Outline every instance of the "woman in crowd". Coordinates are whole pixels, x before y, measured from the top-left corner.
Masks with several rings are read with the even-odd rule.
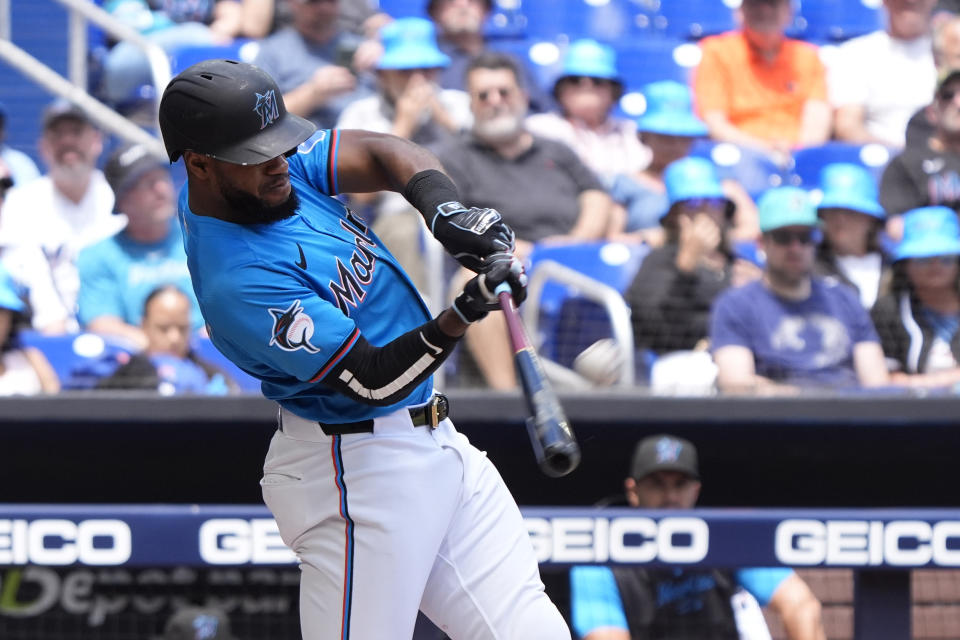
[[[858,165],[846,163],[830,163],[821,170],[820,185],[823,195],[818,205],[818,215],[822,222],[824,237],[817,250],[815,269],[818,275],[837,278],[856,289],[865,308],[870,309],[876,301],[882,282],[888,279],[889,267],[880,248],[879,236],[883,228],[886,213],[878,201],[876,183],[867,170]]]
[[[743,284],[760,275],[759,267],[736,257],[731,249],[727,232],[732,220],[734,204],[725,194],[712,163],[702,158],[685,158],[668,165],[663,175],[669,207],[660,220],[664,230],[666,242],[647,256],[625,295],[631,311],[636,346],[661,354],[673,351],[694,349],[707,335],[710,307],[715,297],[726,288]]]
[[[638,171],[648,163],[650,155],[637,138],[635,125],[632,121],[612,116],[612,110],[624,91],[616,65],[616,54],[612,48],[589,39],[573,41],[565,54],[560,75],[554,83],[553,94],[561,112],[536,114],[527,118],[526,127],[533,134],[565,143],[577,153],[583,163],[595,172],[606,187],[616,174]]]
[[[948,207],[935,206],[911,210],[904,214],[904,236],[896,250],[891,291],[879,299],[872,311],[872,318],[881,340],[883,350],[893,370],[890,378],[893,383],[913,387],[951,387],[960,382],[960,226],[955,212]]]
[[[142,325],[149,344],[144,352],[131,356],[129,361],[122,365],[110,376],[101,380],[97,389],[155,390],[163,395],[186,394],[222,395],[239,391],[236,383],[224,372],[199,357],[190,346],[191,328],[191,303],[185,294],[174,285],[167,285],[155,289],[145,300]]]

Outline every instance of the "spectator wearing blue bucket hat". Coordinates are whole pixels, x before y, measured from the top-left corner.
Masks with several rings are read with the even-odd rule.
[[[917,208],[904,214],[904,234],[896,249],[890,293],[880,298],[871,312],[892,372],[893,382],[915,387],[951,387],[960,382],[960,226],[953,210],[942,206]]]
[[[469,129],[473,121],[468,94],[459,90],[439,88],[438,79],[439,72],[450,64],[450,58],[437,48],[434,24],[425,18],[398,18],[382,28],[379,35],[385,49],[376,66],[377,93],[348,105],[338,118],[337,129],[362,129],[391,134],[408,139],[434,151],[463,131]],[[384,192],[377,194],[351,194],[350,199],[353,206],[370,206],[373,214],[373,229],[402,265],[418,287],[424,291],[427,283],[421,243],[422,216],[399,193]]]
[[[534,114],[527,119],[527,127],[533,134],[563,142],[576,152],[582,161],[596,173],[608,186],[617,174],[637,172],[649,163],[650,153],[637,138],[635,122],[613,116],[612,111],[623,92],[623,85],[617,67],[616,53],[612,47],[590,39],[581,39],[571,43],[563,58],[561,70],[553,85],[553,94],[560,112]]]
[[[644,86],[642,91],[646,106],[644,111],[636,120],[637,134],[641,143],[650,150],[650,161],[643,169],[616,176],[610,188],[611,196],[623,207],[625,214],[624,231],[628,234],[637,234],[645,241],[658,244],[659,221],[666,213],[670,205],[664,180],[664,171],[668,165],[688,156],[696,138],[707,136],[707,127],[693,112],[689,87],[674,81],[657,81]],[[754,204],[744,189],[732,179],[721,182],[725,196],[735,203],[735,237],[754,239],[757,234]]]
[[[716,300],[712,311],[710,331],[711,349],[718,368],[717,386],[722,392],[772,395],[798,392],[800,388],[841,389],[886,386],[889,380],[880,343],[870,317],[851,288],[813,275],[815,248],[819,233],[816,209],[805,191],[794,186],[768,190],[758,201],[759,220],[766,260],[762,279],[722,293]]]
[[[823,226],[823,240],[817,248],[815,273],[820,276],[837,279],[855,288],[865,309],[870,309],[876,301],[881,283],[888,271],[888,266],[880,246],[880,234],[884,226],[885,212],[877,199],[877,185],[872,175],[862,166],[850,163],[830,163],[821,170],[819,186],[822,196],[817,206],[817,212]]]
[[[663,173],[670,207],[661,218],[666,240],[664,245],[651,251],[624,295],[631,309],[635,344],[658,354],[692,349],[707,336],[710,306],[717,295],[734,283],[739,285],[760,275],[759,268],[739,264],[730,248],[727,237],[734,205],[725,195],[712,163],[705,159],[689,157],[671,163]]]
[[[19,331],[28,326],[25,317],[27,306],[23,300],[19,288],[5,268],[0,267],[0,396],[23,395],[32,395],[44,393],[56,393],[60,388],[60,383],[52,366],[41,351],[33,347],[26,347],[20,342]]]

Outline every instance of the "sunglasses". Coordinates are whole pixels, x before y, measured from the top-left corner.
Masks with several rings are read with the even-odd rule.
[[[562,79],[565,83],[573,85],[579,85],[588,84],[594,86],[609,86],[613,84],[613,81],[608,79],[589,76],[575,75],[566,76]]]
[[[819,242],[820,236],[818,231],[812,228],[801,230],[777,229],[767,232],[767,236],[776,244],[782,246],[789,246],[795,241],[804,246],[811,245]]]
[[[508,87],[499,87],[499,88],[484,90],[477,92],[476,96],[480,101],[485,102],[496,93],[501,100],[505,100],[512,95],[514,90]]]
[[[692,198],[680,201],[684,208],[690,210],[715,209],[725,209],[727,206],[727,200],[723,198],[710,197],[708,198]]]

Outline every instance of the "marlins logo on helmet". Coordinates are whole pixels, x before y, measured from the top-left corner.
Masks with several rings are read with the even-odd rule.
[[[311,353],[318,353],[320,350],[309,342],[314,330],[313,320],[304,311],[298,298],[286,309],[269,308],[269,312],[274,319],[272,334],[269,346],[276,345],[287,351],[294,351],[298,349],[303,349]]]
[[[275,93],[272,89],[262,94],[256,93],[257,100],[254,109],[261,117],[261,129],[274,122],[279,116],[279,112],[276,101]]]

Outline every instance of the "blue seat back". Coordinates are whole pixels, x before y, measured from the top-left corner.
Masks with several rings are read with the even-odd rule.
[[[576,291],[558,282],[546,281],[540,298],[539,319],[540,349],[543,356],[569,367],[574,357],[595,341],[611,335],[609,322],[602,307],[594,302],[579,297]],[[601,242],[567,245],[537,245],[531,254],[529,272],[534,274],[539,263],[550,260],[577,271],[623,293],[632,281],[649,250],[647,246]]]
[[[820,172],[825,165],[838,162],[857,164],[867,169],[878,183],[887,164],[893,155],[891,150],[879,145],[857,145],[838,142],[831,142],[821,146],[801,149],[794,152],[794,165],[790,182],[795,185],[810,189],[818,186]]]
[[[734,11],[722,0],[667,0],[659,3],[659,8],[653,16],[653,25],[656,30],[670,37],[685,39],[697,39],[735,29],[737,27],[734,17]]]
[[[801,0],[796,22],[796,32],[805,39],[818,42],[836,42],[884,29],[884,20],[885,14],[881,3],[868,0]]]

